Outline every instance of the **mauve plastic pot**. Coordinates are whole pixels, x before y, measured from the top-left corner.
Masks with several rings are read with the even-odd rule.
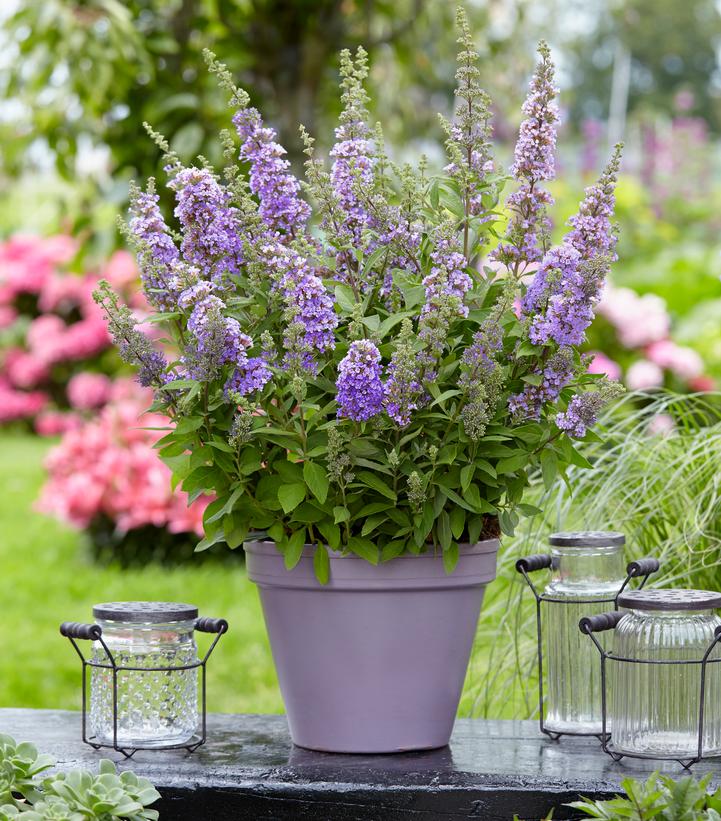
[[[495,578],[498,539],[461,546],[458,564],[452,575],[446,575],[439,555],[402,556],[376,567],[355,556],[331,555],[330,580],[324,587],[315,580],[311,548],[306,546],[299,564],[290,572],[285,569],[282,557],[272,542],[246,542],[248,577],[258,585],[271,647],[294,743],[314,750],[348,753],[387,753],[444,747],[449,741],[470,656],[486,584]]]

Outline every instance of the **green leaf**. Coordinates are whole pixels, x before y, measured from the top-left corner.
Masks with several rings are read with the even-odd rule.
[[[380,561],[382,562],[386,562],[401,555],[404,551],[405,543],[403,540],[394,540],[385,545],[382,549]]]
[[[522,452],[509,457],[500,459],[496,465],[496,470],[497,474],[502,474],[513,473],[527,466],[529,462],[529,454]]]
[[[324,537],[331,548],[336,550],[340,549],[341,541],[341,537],[340,530],[338,526],[326,520],[327,521],[320,521],[317,526],[319,531]]]
[[[385,483],[380,477],[368,471],[362,471],[357,475],[356,479],[384,496],[396,502],[397,497],[394,491],[389,487]]]
[[[350,511],[346,507],[342,506],[337,506],[333,508],[334,522],[337,524],[347,521],[350,517]]]
[[[335,295],[335,300],[344,313],[351,313],[354,309],[357,302],[352,289],[350,286],[342,284],[337,284],[334,291]]]
[[[473,479],[475,471],[475,465],[465,465],[461,470],[460,474],[461,486],[462,490],[466,491]]]
[[[445,551],[449,549],[452,539],[452,535],[449,515],[445,510],[440,513],[437,526],[437,535],[442,548]]]
[[[452,542],[447,549],[444,549],[442,557],[446,574],[451,574],[454,570],[457,564],[459,557],[459,547],[456,542]]]
[[[277,494],[278,498],[285,513],[288,514],[294,510],[304,499],[306,494],[306,489],[304,484],[287,484],[280,487]]]
[[[315,497],[321,504],[325,503],[328,494],[329,486],[329,480],[326,471],[319,465],[310,461],[306,461],[303,465],[303,477],[307,486]]]
[[[284,565],[287,570],[291,570],[299,563],[305,543],[305,528],[293,533],[288,540],[284,547]]]
[[[330,563],[327,549],[324,544],[318,543],[313,558],[313,563],[315,575],[318,581],[323,585],[328,584],[330,573]]]
[[[372,564],[377,565],[379,560],[379,554],[376,545],[371,541],[367,539],[359,537],[351,537],[348,544],[349,549],[356,555],[366,560]]]
[[[456,540],[460,539],[465,528],[465,519],[466,519],[464,511],[461,507],[455,506],[450,514],[450,525],[453,536]]]
[[[545,488],[549,491],[553,486],[556,478],[558,467],[558,459],[554,450],[546,449],[541,452],[540,460],[541,464],[542,476]]]

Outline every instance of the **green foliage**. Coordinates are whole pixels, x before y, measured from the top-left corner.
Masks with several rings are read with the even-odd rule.
[[[582,812],[583,816],[611,821],[651,821],[656,818],[660,821],[721,821],[721,788],[712,793],[706,792],[713,774],[708,774],[698,781],[691,776],[676,780],[667,775],[662,775],[657,772],[651,775],[645,783],[631,778],[624,779],[621,784],[626,796],[602,801],[580,800],[567,805]]]
[[[159,799],[160,795],[148,780],[127,771],[118,775],[114,764],[108,760],[101,760],[97,776],[78,770],[57,773],[40,779],[39,774],[54,765],[52,759],[46,755],[39,755],[35,747],[28,743],[17,744],[10,736],[0,734],[0,821],[9,821],[17,818],[27,821],[115,821],[121,819],[132,821],[157,821],[159,812],[146,808]]]
[[[512,310],[526,289],[522,254],[503,275],[481,263],[485,252],[504,230],[497,208],[507,177],[490,163],[489,100],[479,87],[466,20],[460,13],[459,96],[462,102],[454,129],[448,128],[452,169],[465,162],[467,171],[428,177],[425,165],[399,168],[386,157],[379,131],[372,144],[372,182],[351,171],[346,191],[370,217],[356,238],[342,227],[346,217],[339,194],[307,135],[307,189],[316,202],[325,244],[303,235],[300,227],[281,242],[269,236],[237,165],[225,169],[227,194],[236,205],[244,265],[229,278],[227,304],[217,300],[263,355],[273,375],[264,388],[228,395],[229,368],[214,367],[194,381],[170,366],[170,374],[155,374],[156,406],[173,417],[174,429],[157,443],[159,454],[192,500],[205,491],[217,496],[205,512],[201,551],[224,540],[233,548],[260,531],[276,543],[290,569],[298,562],[304,542],[325,549],[348,551],[374,563],[431,549],[442,555],[447,572],[454,570],[459,543],[513,533],[521,517],[535,510],[521,503],[530,475],[542,464],[547,483],[571,467],[589,464],[554,420],[578,392],[604,385],[589,373],[574,347],[529,342],[530,319]],[[352,342],[364,338],[391,367],[422,362],[417,372],[418,397],[408,400],[410,422],[380,411],[365,421],[353,421],[338,411],[336,379]],[[305,339],[293,279],[295,270],[326,272],[325,286],[334,286],[336,332],[311,369],[298,363],[319,353]],[[365,135],[367,55],[359,48],[354,62],[347,51],[341,54],[343,127]],[[192,307],[180,299],[175,310],[155,317],[187,364],[193,357]],[[539,384],[560,359],[564,386],[559,401],[541,392],[537,408],[512,414],[510,399]],[[95,295],[110,319],[110,327],[126,353],[142,338],[104,285]],[[442,259],[451,247],[465,263],[463,296],[455,295]],[[587,264],[602,278],[609,260],[601,254]],[[199,270],[189,269],[179,277],[190,294]],[[152,265],[153,247],[138,241],[140,260]],[[226,70],[208,56],[226,89],[233,85]],[[553,73],[547,52],[542,49],[538,72]],[[325,555],[314,562],[320,578],[327,577]],[[248,96],[230,88],[235,103],[244,106]],[[467,159],[476,155],[484,161],[483,173]],[[177,158],[170,163],[171,174],[180,172]],[[161,136],[153,135],[162,150],[168,149]],[[607,184],[616,179],[611,164]],[[406,231],[395,231],[401,218]]]

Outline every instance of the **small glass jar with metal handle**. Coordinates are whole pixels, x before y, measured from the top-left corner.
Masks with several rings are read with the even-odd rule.
[[[70,639],[83,662],[83,739],[96,747],[108,746],[124,752],[142,749],[194,748],[205,740],[205,664],[220,636],[227,631],[227,622],[221,619],[198,618],[198,609],[192,605],[161,602],[116,602],[96,605],[92,610],[97,622],[91,625],[64,623],[60,632]],[[195,631],[217,633],[216,638],[203,659],[199,658]],[[92,657],[86,660],[77,644],[76,639],[88,639],[93,641]],[[86,714],[86,667],[91,668],[89,707]],[[202,671],[202,714],[199,710],[198,669]]]
[[[603,618],[581,620],[581,630],[592,635],[601,653],[608,690],[606,698],[606,722],[611,738],[606,750],[618,759],[622,756],[679,760],[685,767],[701,758],[721,755],[721,649],[718,643],[721,636],[721,619],[714,611],[721,607],[721,593],[700,590],[654,589],[622,592],[617,601],[620,610]],[[596,640],[599,632],[612,628],[614,632],[610,650],[604,650]]]
[[[584,531],[552,534],[549,538],[551,553],[520,559],[515,566],[523,575],[536,597],[539,664],[540,725],[543,732],[554,737],[565,734],[601,736],[602,730],[601,684],[599,667],[593,646],[579,633],[578,624],[582,616],[605,612],[633,577],[641,577],[643,586],[649,574],[660,567],[655,559],[644,559],[624,565],[625,536],[617,532]],[[530,572],[545,568],[551,568],[551,579],[541,594],[527,576]],[[544,695],[544,672],[546,690]]]

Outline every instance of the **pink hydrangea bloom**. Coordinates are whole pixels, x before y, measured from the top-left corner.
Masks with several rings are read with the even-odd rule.
[[[619,288],[607,283],[598,306],[598,313],[604,316],[616,329],[621,344],[628,348],[640,348],[653,342],[665,339],[669,335],[671,321],[665,301],[655,294],[640,295],[628,288]]]
[[[125,250],[119,250],[112,255],[106,264],[102,271],[102,278],[106,279],[115,289],[123,289],[137,281],[139,277],[138,269],[133,256]]]
[[[48,404],[48,398],[46,394],[38,391],[28,392],[14,390],[7,382],[0,382],[0,423],[4,423],[31,418],[40,412]]]
[[[107,403],[111,394],[111,380],[105,374],[82,372],[73,376],[69,381],[67,387],[67,395],[70,405],[77,410],[91,410],[99,408]]]
[[[641,359],[635,362],[629,367],[626,376],[626,383],[629,389],[634,390],[645,390],[657,388],[663,385],[664,377],[662,369],[656,363]]]
[[[9,305],[2,304],[2,300],[0,298],[0,329],[4,329],[9,327],[16,321],[18,314],[15,308]]]
[[[35,418],[34,424],[34,428],[37,434],[41,436],[56,436],[61,435],[71,430],[76,430],[80,428],[82,424],[81,418],[73,413],[48,410],[41,413]]]
[[[703,373],[703,361],[699,354],[691,348],[679,346],[671,340],[666,339],[654,343],[647,348],[646,354],[649,359],[660,367],[668,369],[681,379],[688,380],[698,377]]]
[[[116,401],[104,407],[95,419],[65,433],[59,445],[52,449],[47,458],[48,479],[42,491],[39,508],[79,528],[86,528],[97,516],[104,515],[110,517],[122,532],[148,525],[167,527],[174,532],[194,532],[202,536],[202,513],[209,499],[197,500],[188,508],[188,494],[171,490],[171,471],[158,458],[153,445],[163,434],[170,421],[160,414],[144,412],[152,400],[151,392],[126,381],[110,391],[116,395]]]
[[[616,380],[620,380],[621,376],[621,368],[618,363],[611,359],[603,353],[599,352],[593,352],[593,358],[588,367],[588,372],[594,374],[605,374],[609,379]]]
[[[13,387],[26,389],[36,387],[47,379],[49,375],[49,369],[46,362],[32,354],[18,349],[11,349],[6,352],[3,362],[5,374]]]

